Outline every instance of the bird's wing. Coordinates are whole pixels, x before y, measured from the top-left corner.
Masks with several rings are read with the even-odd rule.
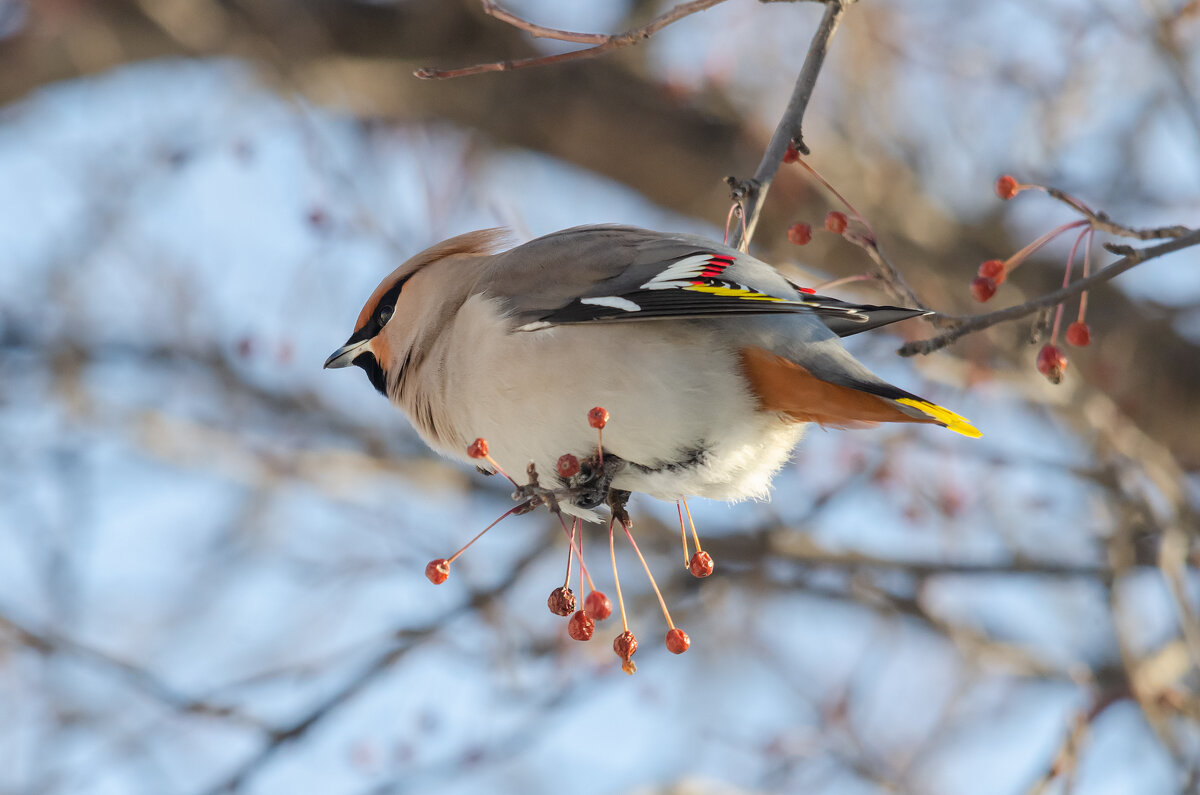
[[[508,302],[516,330],[529,331],[558,325],[783,313],[803,313],[817,316],[842,336],[922,313],[890,307],[860,306],[821,296],[792,284],[772,267],[744,253],[698,237],[664,234],[630,227],[594,226],[570,229],[540,238],[496,256],[481,280],[479,290]]]

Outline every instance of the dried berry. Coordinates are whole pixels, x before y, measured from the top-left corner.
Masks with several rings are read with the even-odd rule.
[[[479,459],[486,458],[489,453],[488,442],[482,438],[477,438],[467,448],[468,455],[472,458]]]
[[[787,238],[789,242],[795,245],[801,246],[805,245],[811,241],[811,227],[805,223],[795,223],[787,231]]]
[[[672,628],[667,632],[665,640],[668,650],[674,654],[681,654],[690,648],[690,638],[685,632],[677,628]]]
[[[980,276],[972,281],[970,285],[970,291],[973,298],[977,301],[982,303],[987,301],[993,297],[997,290],[997,283],[991,278]]]
[[[714,569],[714,562],[710,554],[706,551],[700,550],[693,554],[689,563],[689,570],[694,577],[703,578],[711,575]]]
[[[1057,384],[1061,382],[1068,364],[1067,359],[1057,347],[1051,344],[1046,344],[1039,352],[1036,362],[1037,369],[1042,374],[1053,384]]]
[[[547,605],[551,612],[560,616],[566,616],[575,611],[576,605],[576,599],[571,589],[563,587],[558,587],[552,591],[547,600]]]
[[[626,673],[631,674],[636,670],[636,666],[632,663],[632,655],[636,652],[638,645],[637,639],[632,632],[627,630],[618,635],[614,641],[613,646],[615,652],[622,661],[622,668]]]
[[[979,267],[977,276],[992,279],[998,285],[1002,284],[1006,277],[1004,262],[996,259],[984,261]]]
[[[1070,324],[1065,335],[1066,340],[1071,346],[1082,347],[1087,346],[1090,342],[1090,330],[1087,324],[1081,321],[1077,321]]]
[[[580,470],[580,464],[577,457],[568,453],[559,457],[556,464],[556,470],[561,478],[567,479],[577,474]]]
[[[836,234],[840,234],[844,233],[848,225],[848,221],[846,215],[839,211],[832,211],[827,214],[825,221],[825,225],[828,230]]]
[[[999,198],[1003,200],[1009,200],[1016,196],[1020,190],[1020,186],[1016,179],[1009,175],[1003,175],[996,180],[995,187],[995,191]]]
[[[445,582],[449,576],[450,564],[446,558],[432,560],[428,563],[425,569],[425,576],[434,584],[441,584]]]
[[[584,611],[578,611],[573,614],[570,619],[568,625],[568,633],[571,638],[578,641],[585,641],[590,640],[593,635],[595,626],[593,618]]]
[[[589,616],[598,621],[606,620],[612,613],[612,604],[608,597],[602,592],[593,590],[587,596],[585,602],[585,610]]]
[[[588,411],[588,421],[590,426],[597,429],[601,429],[605,427],[610,417],[609,412],[602,407],[597,406]]]

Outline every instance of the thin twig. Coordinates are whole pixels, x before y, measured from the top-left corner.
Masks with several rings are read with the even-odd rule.
[[[592,44],[596,46],[565,53],[494,62],[453,69],[441,69],[426,67],[414,71],[415,76],[422,79],[447,79],[491,72],[500,72],[595,57],[609,51],[644,42],[664,27],[690,15],[720,4],[726,0],[693,0],[678,5],[644,25],[619,34],[592,34],[567,31],[544,27],[523,19],[502,8],[491,0],[483,0],[483,9],[485,13],[540,38],[549,38],[567,42]]]
[[[728,179],[736,201],[741,201],[744,210],[745,232],[738,228],[733,231],[729,245],[735,249],[747,245],[754,233],[765,198],[789,145],[794,142],[797,150],[802,154],[809,154],[802,138],[802,121],[831,41],[847,5],[854,0],[824,0],[825,11],[818,29],[814,35],[785,112],[776,128],[753,178],[747,181],[739,181],[735,178]]]
[[[1137,229],[1114,222],[1103,212],[1095,212],[1074,197],[1057,188],[1045,186],[1044,191],[1053,198],[1066,204],[1091,222],[1091,227],[1095,230],[1109,233],[1114,236],[1142,240],[1165,239],[1179,238],[1186,235],[1191,231],[1188,227],[1180,225],[1146,229]]]
[[[1069,286],[1013,307],[982,315],[966,318],[940,315],[944,322],[955,323],[952,328],[932,338],[907,343],[898,350],[899,355],[908,356],[928,354],[945,347],[962,337],[1000,323],[1026,316],[1046,307],[1051,307],[1107,281],[1146,261],[1193,246],[1200,244],[1200,229],[1152,247],[1144,249],[1135,249],[1125,246],[1108,246],[1109,250],[1124,254],[1122,258],[1087,278],[1078,280]]]

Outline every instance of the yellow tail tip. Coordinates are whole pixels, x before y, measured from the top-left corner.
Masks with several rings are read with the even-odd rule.
[[[981,432],[977,429],[965,418],[945,408],[924,400],[905,398],[899,398],[895,402],[917,409],[948,429],[965,436],[973,438],[978,438],[982,436]]]

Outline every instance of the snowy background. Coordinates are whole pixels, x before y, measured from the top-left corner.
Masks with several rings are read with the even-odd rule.
[[[662,616],[630,550],[617,548],[640,648],[636,676],[624,676],[611,649],[615,618],[580,645],[543,603],[561,576],[567,544],[546,514],[508,519],[461,559],[448,583],[435,588],[421,574],[511,505],[503,486],[433,457],[359,372],[320,370],[380,278],[413,253],[459,231],[506,224],[522,239],[580,223],[619,222],[720,236],[727,204],[696,214],[546,151],[501,144],[487,130],[424,114],[375,116],[287,88],[256,57],[203,50],[95,68],[29,88],[0,112],[0,793],[552,793],[991,793],[1172,794],[1196,787],[1200,768],[1196,458],[1110,391],[1131,387],[1093,362],[1054,389],[1034,373],[1024,343],[1028,327],[1009,326],[926,360],[897,359],[890,334],[854,338],[852,349],[882,376],[970,417],[985,435],[977,442],[930,427],[809,433],[766,504],[691,503],[717,574],[697,582],[680,566],[673,505],[634,499],[639,536],[692,649],[678,658],[664,650]],[[850,8],[805,127],[815,160],[861,208],[901,205],[994,242],[997,228],[1020,245],[1060,219],[1042,198],[999,207],[989,185],[999,171],[1023,172],[1071,187],[1130,224],[1200,223],[1200,63],[1194,3],[997,3],[963,20],[956,4],[894,0]],[[663,31],[624,67],[765,140],[785,100],[819,10],[734,0]],[[1106,289],[1152,319],[1097,315],[1096,363],[1124,323],[1163,323],[1181,346],[1199,342],[1200,260],[1190,251],[1144,266]],[[92,3],[21,4],[0,2],[0,59],[22,70],[73,35]],[[655,4],[539,1],[509,6],[550,27],[617,31]],[[923,282],[961,298],[975,266],[957,263],[949,230],[908,218],[892,223],[894,246],[941,250],[955,275]],[[789,251],[765,229],[762,250],[821,271],[833,240]],[[615,597],[594,526],[584,544],[599,586]],[[1184,440],[1197,416],[1168,416]],[[179,2],[128,4],[170,14]],[[102,44],[103,23],[84,20]]]

